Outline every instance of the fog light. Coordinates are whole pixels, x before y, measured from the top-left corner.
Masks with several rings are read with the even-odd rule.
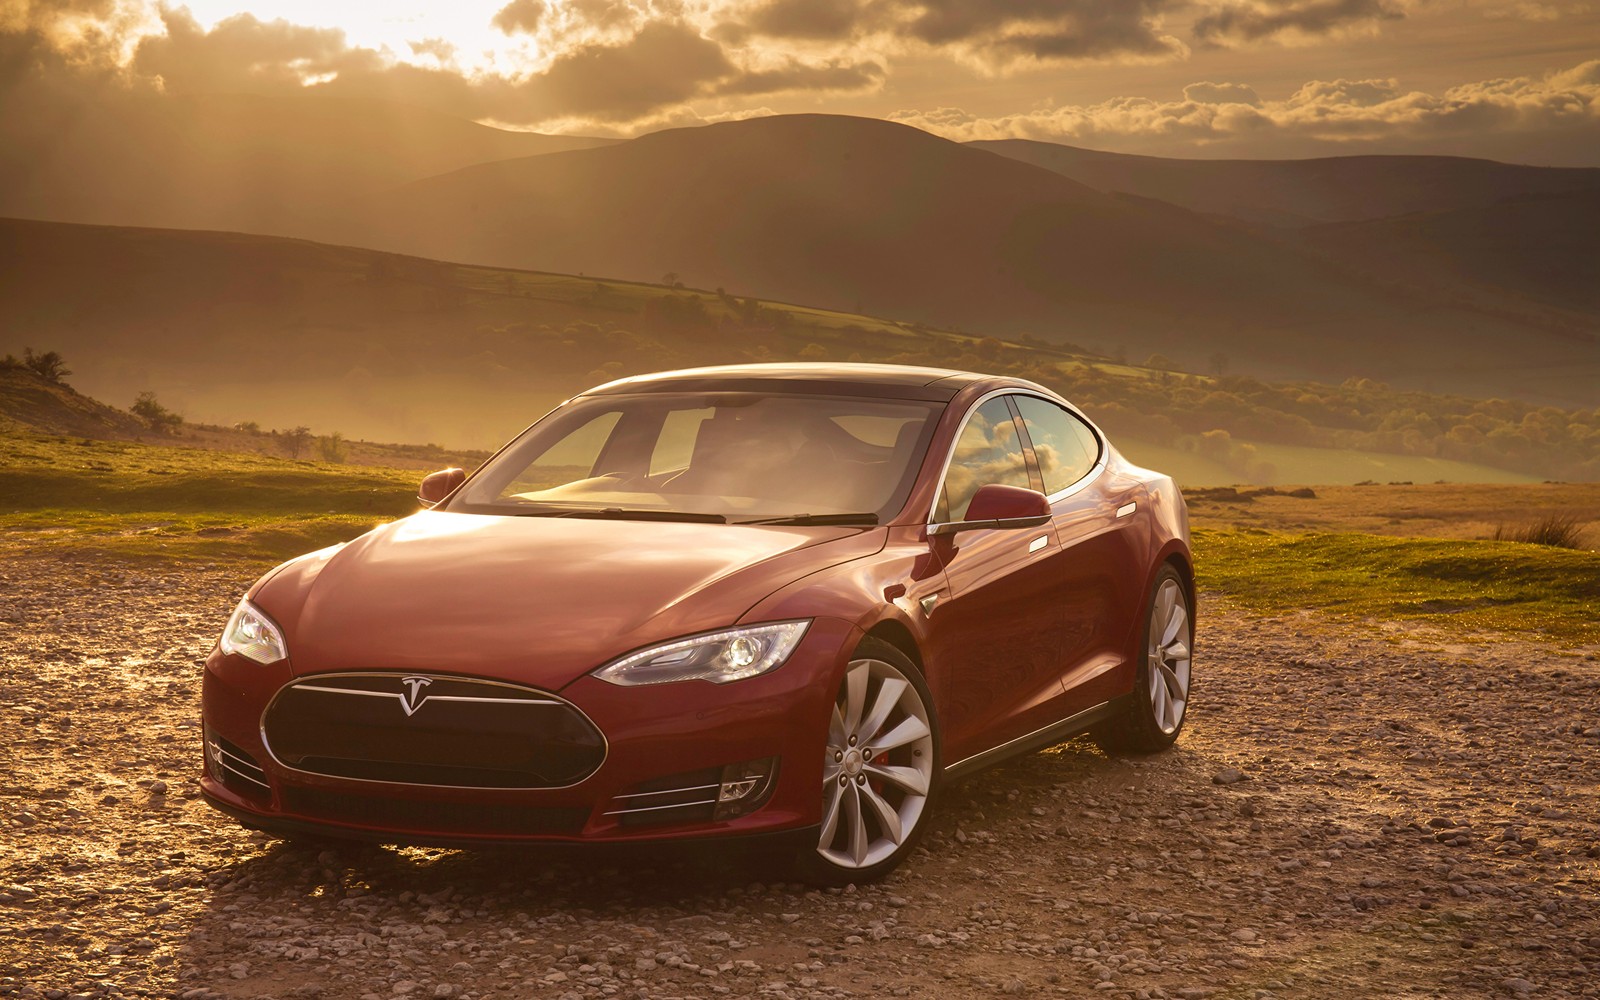
[[[778,758],[771,757],[727,766],[722,771],[714,818],[720,820],[743,816],[764,804],[775,784]]]

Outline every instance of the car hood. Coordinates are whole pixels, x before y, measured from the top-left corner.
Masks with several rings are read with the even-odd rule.
[[[376,529],[347,544],[290,562],[258,585],[251,598],[282,626],[295,674],[364,669],[467,674],[556,689],[627,651],[680,636],[732,625],[759,600],[797,578],[881,550],[885,535],[882,529],[754,526],[424,512]]]

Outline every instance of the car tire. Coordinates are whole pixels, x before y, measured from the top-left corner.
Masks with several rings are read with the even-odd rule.
[[[1109,752],[1152,753],[1171,747],[1183,729],[1192,695],[1193,617],[1189,592],[1177,570],[1168,562],[1157,574],[1147,599],[1133,692],[1121,714],[1093,729],[1092,735],[1100,747]]]
[[[940,772],[939,728],[930,691],[919,670],[903,652],[886,642],[870,637],[860,643],[841,683],[824,742],[822,777],[823,819],[816,847],[802,850],[796,872],[805,882],[826,887],[870,883],[884,878],[912,852],[928,824]]]

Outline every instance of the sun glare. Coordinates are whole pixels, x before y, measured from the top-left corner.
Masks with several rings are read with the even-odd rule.
[[[284,20],[301,26],[342,29],[349,44],[378,50],[396,61],[425,66],[450,65],[469,73],[490,70],[510,71],[526,68],[537,54],[527,37],[509,37],[490,23],[506,0],[455,0],[449,4],[422,0],[387,0],[383,3],[360,0],[190,0],[184,4],[207,31],[233,15],[249,14],[263,21]]]

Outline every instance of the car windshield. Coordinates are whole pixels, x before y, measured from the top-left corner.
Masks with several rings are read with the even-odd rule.
[[[871,524],[891,518],[906,500],[942,403],[812,395],[702,392],[588,397],[563,406],[539,422],[486,464],[444,508],[454,512],[737,522]]]

